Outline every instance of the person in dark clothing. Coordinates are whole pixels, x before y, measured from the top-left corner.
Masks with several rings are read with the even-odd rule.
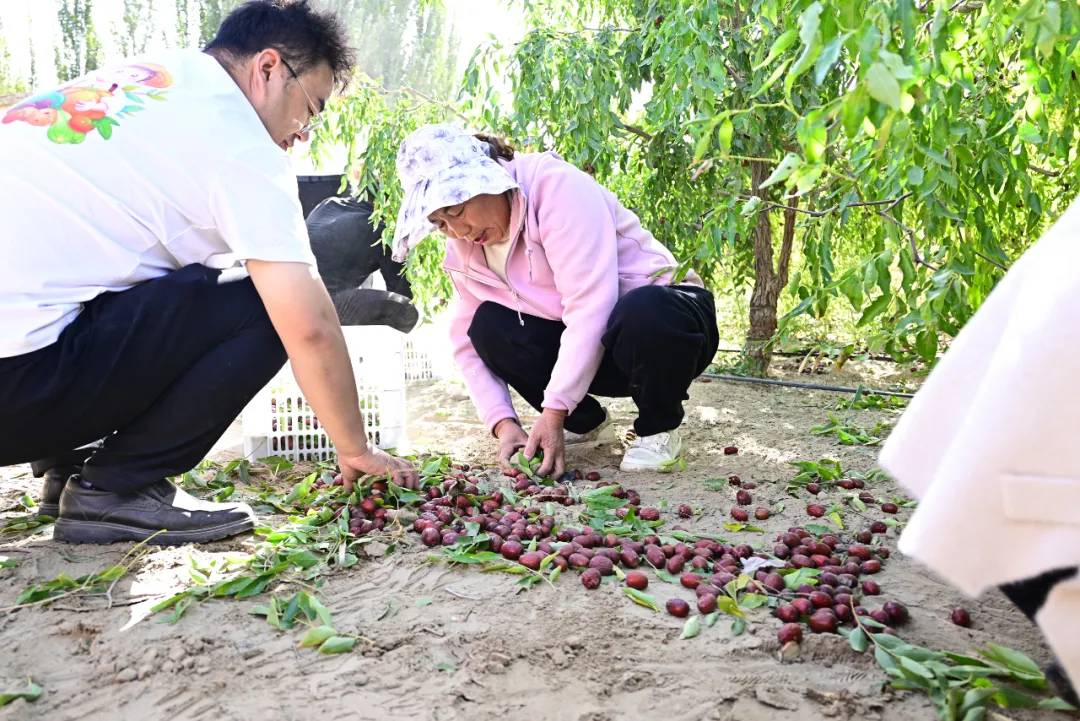
[[[92,72],[78,81],[14,107],[0,121],[0,269],[0,405],[11,420],[0,434],[0,466],[28,462],[45,479],[41,502],[58,515],[53,538],[77,544],[143,540],[160,545],[211,541],[253,528],[254,512],[244,503],[210,503],[188,495],[168,481],[199,463],[251,398],[289,361],[300,388],[333,442],[347,490],[363,474],[392,474],[399,484],[415,488],[419,475],[408,461],[392,457],[368,443],[349,355],[333,303],[315,267],[292,167],[284,151],[308,137],[332,93],[346,82],[356,60],[340,18],[305,1],[249,0],[229,15],[205,51],[175,50]],[[111,120],[107,125],[55,109],[64,97]],[[125,113],[127,94],[153,96],[140,114]],[[126,94],[112,95],[119,82]]]
[[[344,174],[334,175],[305,175],[297,176],[298,192],[304,218],[307,219],[315,209],[326,199],[334,197],[345,197],[349,195],[350,189],[347,184],[342,188]]]
[[[392,261],[390,248],[380,241],[385,226],[375,227],[369,219],[374,209],[369,202],[353,198],[332,197],[321,202],[306,220],[312,251],[316,258],[321,277],[334,302],[341,325],[349,326],[386,325],[408,334],[419,321],[419,312],[410,302],[412,295],[411,287],[404,273],[405,265]],[[380,272],[386,286],[386,291],[359,287],[375,272]]]

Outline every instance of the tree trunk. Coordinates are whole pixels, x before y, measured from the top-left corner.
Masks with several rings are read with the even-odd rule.
[[[750,375],[762,377],[767,375],[772,355],[770,342],[777,330],[777,303],[780,293],[787,284],[790,258],[793,244],[798,198],[791,198],[786,202],[790,207],[784,211],[784,223],[779,262],[775,268],[770,210],[759,211],[753,235],[754,251],[755,283],[750,302],[750,326],[743,352]],[[764,206],[768,204],[768,189],[762,190],[760,186],[769,175],[769,166],[762,162],[754,160],[751,164],[751,193],[761,198]]]

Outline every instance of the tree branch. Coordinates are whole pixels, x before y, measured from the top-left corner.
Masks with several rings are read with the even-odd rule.
[[[986,261],[999,268],[1007,272],[1009,269],[1005,266],[989,257],[978,251],[974,251],[976,255],[982,258]]]
[[[785,221],[782,238],[781,248],[776,277],[778,285],[782,287],[786,285],[788,281],[789,264],[793,246],[794,233],[796,222],[796,211],[798,210],[797,205],[785,210]],[[792,202],[797,204],[800,199],[796,197]]]
[[[1060,177],[1060,172],[1047,170],[1037,166],[1029,165],[1028,169],[1041,175],[1048,177],[1055,178]]]
[[[876,211],[876,214],[893,223],[905,231],[908,235],[909,240],[914,262],[919,265],[926,267],[936,272],[938,268],[927,262],[922,258],[918,250],[915,239],[915,231],[902,223],[887,213],[882,211]]]
[[[761,210],[782,209],[786,211],[794,211],[810,215],[813,217],[821,217],[833,213],[839,209],[840,205],[821,211],[816,211],[798,208],[799,207],[772,203]],[[902,201],[912,195],[912,191],[896,198],[876,201],[871,201],[852,203],[845,206],[846,208],[888,205],[890,210]]]
[[[636,126],[625,123],[617,118],[616,121],[621,128],[650,142],[654,139],[654,136],[646,131]]]

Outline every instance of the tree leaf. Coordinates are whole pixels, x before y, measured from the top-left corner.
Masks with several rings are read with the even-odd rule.
[[[657,612],[662,611],[654,596],[632,588],[625,587],[621,590],[636,603]]]
[[[755,212],[762,202],[762,200],[759,196],[755,195],[749,198],[744,204],[740,212],[741,216],[747,216]]]
[[[732,121],[729,119],[725,119],[719,128],[718,135],[721,147],[724,153],[728,153],[731,151],[734,128]]]
[[[992,697],[996,703],[1004,708],[1034,708],[1038,706],[1038,700],[1032,696],[1010,686],[1003,685],[998,688],[997,693]]]
[[[337,654],[347,652],[353,648],[356,642],[356,638],[335,636],[328,639],[319,646],[318,653],[326,655]]]
[[[757,608],[764,604],[769,598],[763,594],[748,593],[740,600],[738,605],[745,609],[752,609]]]
[[[711,627],[715,624],[719,617],[719,612],[714,611],[704,617],[704,623],[707,627]]]
[[[336,634],[335,630],[328,626],[319,626],[311,629],[307,632],[298,645],[299,648],[320,646],[326,641]]]
[[[862,327],[868,324],[887,309],[891,303],[892,299],[892,295],[881,295],[867,306],[862,315],[857,323],[857,327]]]
[[[979,650],[980,655],[999,662],[1014,670],[1026,674],[1038,676],[1042,675],[1042,671],[1034,661],[1024,654],[1018,651],[989,642],[986,650]]]
[[[28,680],[26,689],[16,691],[8,691],[0,693],[0,707],[4,706],[17,699],[23,699],[29,702],[33,702],[39,698],[42,692],[42,687],[32,681]]]
[[[431,597],[424,597],[419,599],[415,603],[415,607],[424,607],[432,604],[435,598]]]
[[[933,679],[934,675],[927,667],[905,656],[900,656],[899,659],[900,665],[912,673],[927,679]]]
[[[938,340],[935,332],[929,329],[925,329],[916,335],[916,351],[923,360],[930,362],[937,356],[938,350]]]
[[[815,84],[820,85],[839,58],[843,45],[847,40],[850,34],[845,34],[836,37],[824,47],[816,62],[815,71]]]
[[[695,637],[700,633],[701,623],[701,615],[694,615],[687,619],[685,623],[681,634],[680,639],[687,639]]]
[[[858,627],[853,630],[849,636],[849,643],[854,650],[860,653],[866,651],[869,645],[869,640],[866,633],[861,627]]]
[[[798,168],[803,164],[802,158],[798,155],[794,153],[788,153],[786,157],[781,161],[773,172],[760,186],[763,189],[771,186],[779,182],[785,181]]]
[[[901,110],[901,91],[899,83],[884,63],[878,61],[873,63],[867,71],[866,76],[867,86],[870,96],[894,110]]]
[[[1036,126],[1029,122],[1025,122],[1018,128],[1018,137],[1024,142],[1032,144],[1041,144],[1043,139]]]
[[[738,617],[743,617],[743,612],[737,605],[736,601],[729,596],[725,595],[722,595],[717,598],[718,609],[723,612]]]
[[[853,139],[857,136],[870,109],[870,98],[864,86],[860,84],[845,97],[842,112],[842,120],[845,133],[849,139]]]
[[[838,512],[834,512],[827,515],[827,517],[835,523],[839,529],[843,530],[845,528]]]
[[[798,30],[795,28],[791,28],[777,37],[772,46],[767,57],[763,61],[752,68],[752,72],[756,72],[771,64],[775,59],[793,44],[798,35]]]
[[[887,671],[896,668],[895,658],[884,649],[879,646],[875,646],[875,658],[881,667]]]
[[[740,617],[733,620],[732,624],[731,629],[732,634],[736,636],[741,635],[745,631],[746,625],[744,618]]]

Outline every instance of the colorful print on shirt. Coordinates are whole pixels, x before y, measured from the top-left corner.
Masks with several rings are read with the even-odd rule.
[[[124,119],[146,109],[145,99],[166,100],[164,89],[172,85],[173,77],[164,67],[149,63],[141,63],[96,71],[56,90],[34,96],[10,109],[1,120],[4,125],[19,121],[40,127],[48,127],[48,138],[57,144],[79,144],[95,129],[105,141],[111,138],[114,126],[120,125],[119,119]]]

